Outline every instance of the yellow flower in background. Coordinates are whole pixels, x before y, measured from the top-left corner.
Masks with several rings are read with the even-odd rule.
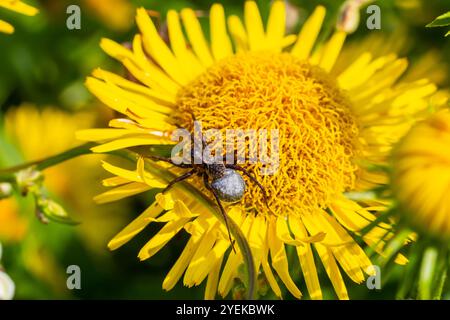
[[[3,8],[29,16],[33,16],[37,14],[38,13],[38,9],[27,4],[26,3],[19,0],[0,0],[0,8]],[[8,33],[10,34],[14,32],[14,27],[10,24],[5,21],[1,20],[0,21],[0,32]]]
[[[445,240],[450,238],[450,208],[448,200],[450,196],[450,110],[443,110],[426,120],[414,126],[393,151],[392,187],[395,197],[399,203],[400,210],[406,219],[412,223],[417,229]]]
[[[240,227],[248,241],[255,259],[256,269],[266,277],[271,288],[278,297],[282,296],[281,282],[298,299],[302,295],[292,277],[302,272],[311,299],[323,298],[314,256],[317,254],[340,299],[348,299],[342,271],[355,283],[363,282],[371,261],[353,237],[386,209],[385,203],[378,199],[355,201],[346,196],[348,192],[362,192],[385,183],[388,178],[382,173],[371,172],[370,168],[386,164],[391,146],[405,134],[414,122],[429,112],[430,98],[438,89],[425,78],[406,83],[398,81],[407,68],[407,61],[392,54],[376,57],[369,51],[363,53],[338,74],[334,73],[335,65],[346,38],[346,33],[337,30],[325,44],[316,44],[326,12],[322,5],[316,8],[297,35],[285,35],[285,6],[283,1],[274,1],[265,29],[256,2],[246,1],[243,21],[235,15],[226,19],[223,7],[216,3],[210,10],[210,42],[206,39],[194,11],[186,8],[179,14],[172,9],[167,15],[170,45],[164,42],[144,8],[138,9],[136,20],[141,33],[135,36],[130,50],[111,40],[103,39],[100,45],[108,54],[122,63],[137,81],[133,82],[99,68],[86,81],[87,87],[103,102],[127,118],[111,120],[109,129],[93,129],[80,132],[79,139],[102,142],[92,151],[107,152],[131,147],[174,143],[168,137],[177,126],[192,129],[192,112],[205,129],[280,129],[280,165],[278,173],[272,176],[259,176],[261,164],[243,166],[255,175],[268,192],[270,212],[264,205],[263,193],[250,182],[242,202],[227,207],[228,214]],[[156,254],[183,228],[191,236],[183,252],[164,280],[163,288],[170,291],[182,277],[185,286],[198,285],[207,279],[205,298],[213,299],[218,291],[223,297],[228,296],[243,260],[241,253],[232,251],[225,227],[201,200],[185,189],[175,188],[164,195],[159,194],[153,204],[114,238],[109,244],[110,249],[117,249],[154,222],[163,224],[163,228],[140,250],[139,259],[146,260]],[[104,181],[104,185],[115,188],[97,197],[98,202],[114,201],[155,188],[164,188],[174,174],[179,175],[181,171],[153,161],[148,168],[140,157],[134,170],[128,170],[104,161],[103,167],[115,176]],[[385,242],[391,238],[390,225],[383,223],[361,237],[382,256]],[[285,246],[294,246],[301,268],[291,275]],[[206,193],[200,178],[189,179],[192,186]],[[399,254],[395,261],[403,265],[407,259]]]
[[[23,239],[25,235],[27,230],[28,224],[27,220],[19,215],[19,209],[17,204],[14,199],[2,199],[0,202],[0,222],[1,220],[0,229],[0,240],[7,243],[18,242]]]
[[[23,156],[26,161],[33,161],[42,159],[59,153],[80,144],[76,139],[74,133],[81,128],[87,128],[94,124],[95,114],[91,113],[82,112],[74,116],[70,114],[50,107],[40,110],[35,106],[28,104],[23,104],[19,108],[13,109],[6,114],[4,126],[6,135],[18,146]],[[45,172],[46,185],[54,192],[62,196],[68,195],[73,188],[69,169],[71,163],[79,161],[78,159],[47,169]],[[81,160],[86,162],[86,159],[81,158]]]
[[[338,59],[335,67],[332,73],[337,75],[344,71],[350,65],[363,54],[368,51],[376,58],[392,54],[401,55],[405,55],[411,50],[413,39],[408,34],[407,29],[403,27],[399,27],[396,31],[387,35],[383,33],[373,33],[369,34],[360,40],[352,41],[344,47]],[[413,62],[402,76],[402,81],[411,82],[419,79],[426,78],[438,85],[444,85],[448,79],[448,63],[443,54],[439,51],[435,49],[431,49],[421,54],[416,56]]]
[[[83,224],[73,227],[83,235],[82,239],[87,247],[99,253],[104,251],[104,244],[115,228],[122,220],[121,216],[109,217],[112,212],[120,213],[121,208],[99,208],[91,201],[86,201],[99,192],[99,188],[87,182],[101,178],[102,174],[98,168],[98,158],[88,156],[70,160],[59,165],[44,170],[45,185],[54,196],[60,199],[69,209],[71,215]],[[11,108],[6,114],[4,120],[4,128],[6,137],[17,146],[24,160],[28,162],[45,158],[67,150],[80,144],[75,137],[75,132],[80,129],[92,127],[99,116],[98,113],[83,111],[72,113],[67,112],[51,107],[46,107],[40,110],[35,106],[30,104],[24,104],[16,108]],[[24,221],[25,217],[19,215],[21,211],[17,204],[15,199],[0,200],[0,217],[8,217],[8,223],[3,223],[0,227],[0,239],[15,234],[24,236],[23,225],[16,222]],[[104,219],[104,215],[108,215],[108,219]],[[34,214],[30,217],[34,220]]]
[[[103,178],[98,166],[98,157],[87,156],[73,159],[45,170],[44,175],[45,179],[44,184],[52,196],[62,203],[73,218],[82,224],[72,227],[74,232],[78,233],[86,248],[93,252],[98,256],[106,254],[105,243],[113,234],[117,227],[123,223],[122,206],[108,207],[97,207],[91,199],[99,190],[98,186],[89,182]],[[53,107],[46,107],[41,109],[31,104],[23,104],[18,107],[9,109],[6,113],[4,119],[4,134],[18,149],[25,162],[38,160],[54,155],[81,144],[75,138],[75,132],[80,129],[92,127],[97,121],[99,116],[98,112],[81,111],[73,113],[66,112]],[[16,198],[0,200],[0,239],[6,245],[19,242],[22,247],[21,263],[35,276],[51,286],[55,292],[64,296],[67,294],[65,269],[58,262],[52,251],[48,249],[44,239],[38,235],[32,227],[32,220],[36,219],[34,213],[27,204]]]
[[[132,16],[134,11],[134,7],[129,0],[84,0],[86,6],[98,16],[105,24],[114,29],[119,31],[126,30],[131,26],[132,22]]]

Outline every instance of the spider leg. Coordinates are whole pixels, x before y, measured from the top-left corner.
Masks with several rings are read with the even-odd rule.
[[[250,178],[251,181],[257,185],[260,189],[262,191],[264,200],[267,207],[270,211],[270,208],[268,204],[268,198],[267,193],[265,189],[258,181],[253,174],[252,175],[249,171],[242,167],[238,165],[234,164],[226,164],[225,167],[231,169],[237,170],[243,172],[246,176]]]
[[[163,189],[162,193],[164,193],[166,192],[177,183],[187,179],[192,176],[192,175],[196,173],[197,169],[194,168],[194,169],[176,178],[169,182],[169,184]]]
[[[193,165],[191,164],[184,164],[186,163],[176,164],[174,163],[171,158],[168,158],[156,155],[146,155],[145,158],[148,158],[154,161],[161,161],[166,162],[178,167],[183,168],[193,168]]]
[[[232,239],[229,227],[228,219],[228,215],[227,215],[225,210],[223,207],[222,203],[221,203],[216,191],[212,188],[210,184],[208,179],[208,175],[205,173],[203,175],[203,180],[206,188],[212,192],[214,196],[225,222],[225,224],[227,228],[228,234],[231,244],[233,252],[236,253],[236,251],[234,245],[235,241]]]

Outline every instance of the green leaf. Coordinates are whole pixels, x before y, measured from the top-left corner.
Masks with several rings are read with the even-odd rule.
[[[436,265],[437,261],[438,253],[437,249],[433,247],[428,247],[425,251],[423,255],[419,276],[418,291],[419,295],[419,299],[426,300],[431,299],[432,295],[432,281],[434,277],[435,273]]]
[[[449,26],[450,24],[450,11],[438,17],[432,22],[425,26],[428,27],[436,27]]]

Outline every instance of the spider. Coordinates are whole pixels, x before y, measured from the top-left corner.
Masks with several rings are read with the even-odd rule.
[[[213,195],[220,212],[224,219],[233,251],[235,251],[234,246],[229,227],[228,216],[221,202],[233,203],[238,202],[243,198],[246,188],[246,184],[240,172],[247,176],[251,181],[259,187],[262,192],[265,204],[269,209],[267,193],[265,189],[251,173],[246,169],[236,164],[225,164],[226,156],[224,156],[222,162],[206,163],[202,157],[198,157],[203,161],[199,164],[194,163],[195,152],[194,142],[191,145],[191,163],[185,163],[177,164],[170,158],[154,155],[146,155],[145,157],[155,161],[163,161],[184,169],[192,169],[169,182],[167,186],[162,191],[164,194],[176,184],[196,175],[202,177],[204,185]],[[202,134],[202,140],[203,148],[206,146],[206,142]],[[194,135],[191,133],[191,140],[194,141]]]

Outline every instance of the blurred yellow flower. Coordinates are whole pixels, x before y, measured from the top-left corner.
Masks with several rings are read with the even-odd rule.
[[[60,198],[64,204],[68,206],[72,215],[84,223],[76,227],[83,235],[82,239],[89,248],[98,252],[103,252],[104,244],[122,218],[118,215],[110,217],[111,211],[115,212],[121,209],[100,208],[91,201],[85,199],[91,199],[94,194],[98,193],[99,188],[89,181],[101,179],[101,174],[98,169],[98,158],[88,156],[70,160],[59,165],[44,170],[45,185],[54,196]],[[75,132],[80,129],[92,127],[97,119],[98,113],[83,111],[72,113],[65,112],[52,107],[47,107],[40,110],[35,106],[30,104],[23,104],[17,108],[13,108],[6,113],[4,121],[5,135],[17,146],[25,161],[39,160],[60,153],[81,143],[75,139]],[[1,201],[1,214],[7,216],[10,223],[2,223],[0,230],[0,238],[18,228],[22,230],[16,222],[20,221],[19,216],[20,209],[14,204],[14,200]],[[103,219],[107,213],[109,219]],[[99,223],[102,226],[99,230]]]
[[[386,183],[387,177],[382,173],[371,172],[370,167],[386,164],[391,146],[404,135],[415,121],[428,112],[429,100],[437,88],[425,78],[406,83],[397,81],[407,68],[407,61],[391,54],[375,58],[370,51],[363,52],[338,74],[333,71],[347,35],[337,30],[323,46],[316,43],[327,10],[321,6],[317,7],[305,23],[298,36],[285,34],[285,3],[274,0],[266,29],[255,1],[245,1],[244,22],[235,15],[226,19],[223,7],[216,3],[210,10],[210,44],[206,39],[194,11],[188,8],[181,11],[181,18],[189,43],[185,38],[179,14],[172,9],[167,14],[170,48],[162,39],[145,9],[138,9],[136,19],[140,32],[135,37],[130,50],[109,39],[102,40],[101,45],[105,52],[122,63],[137,81],[133,82],[107,71],[96,69],[86,82],[87,86],[101,101],[128,118],[110,121],[110,129],[93,129],[80,132],[79,139],[102,142],[93,151],[106,152],[137,146],[174,143],[168,138],[177,125],[192,129],[191,112],[202,124],[204,129],[280,129],[280,171],[272,176],[259,176],[260,164],[243,166],[256,175],[269,194],[269,211],[265,206],[262,192],[249,182],[247,193],[240,203],[227,207],[228,215],[240,226],[253,252],[257,271],[266,277],[271,288],[278,297],[282,296],[280,282],[298,299],[302,295],[289,270],[291,261],[287,258],[286,246],[295,248],[310,297],[319,300],[322,296],[314,254],[318,255],[339,299],[347,299],[348,295],[341,270],[356,283],[363,282],[371,262],[353,236],[375,219],[377,214],[387,209],[382,201],[377,199],[356,201],[346,197],[346,192],[360,192]],[[207,279],[205,298],[213,299],[218,291],[224,298],[230,292],[243,260],[241,253],[231,251],[226,228],[217,219],[211,209],[190,192],[181,188],[175,188],[170,192],[156,197],[156,202],[110,241],[109,247],[114,250],[126,243],[153,221],[164,226],[140,251],[139,258],[145,260],[156,254],[183,228],[191,236],[184,250],[164,281],[163,288],[170,291],[184,274],[185,286],[198,285]],[[104,181],[104,185],[115,188],[97,197],[98,202],[114,201],[155,188],[163,188],[178,170],[153,162],[147,167],[141,157],[132,171],[104,162],[104,168],[115,176]],[[382,223],[361,238],[383,256],[384,242],[391,238],[390,225]],[[200,190],[206,192],[199,178],[192,178],[190,184]],[[408,260],[400,254],[395,261],[404,264]]]
[[[83,223],[74,227],[74,231],[80,234],[80,238],[88,249],[99,255],[106,253],[105,244],[124,219],[119,215],[123,211],[121,205],[114,208],[97,206],[91,199],[100,189],[90,181],[100,180],[102,176],[98,166],[98,157],[87,156],[68,161],[44,170],[45,184],[52,196],[58,199],[68,210],[73,218]],[[19,107],[9,109],[6,113],[4,119],[5,136],[19,149],[24,161],[30,161],[39,160],[60,153],[81,143],[75,139],[75,132],[80,129],[91,127],[95,124],[99,113],[83,111],[72,113],[66,112],[53,107],[46,107],[41,109],[31,104],[23,104]],[[22,256],[22,264],[36,277],[51,285],[55,292],[64,295],[68,293],[65,284],[65,272],[42,239],[31,229],[30,219],[35,219],[34,213],[23,209],[28,207],[21,204],[18,198],[10,198],[5,200],[0,200],[0,239],[7,245],[13,242],[20,242],[23,247]]]
[[[33,16],[37,14],[39,10],[19,0],[0,0],[0,7],[2,7],[8,10],[14,11],[28,16]],[[14,32],[14,27],[10,24],[5,21],[1,20],[0,21],[0,32],[8,33],[10,34]]]
[[[446,240],[450,239],[450,208],[448,200],[450,196],[450,110],[443,110],[426,120],[415,125],[394,150],[393,155],[392,186],[395,197],[399,201],[400,210],[409,221],[419,230]]]
[[[81,112],[75,116],[65,112],[57,110],[56,108],[45,108],[41,111],[35,106],[28,104],[24,104],[17,108],[9,111],[5,117],[5,133],[19,149],[26,161],[33,161],[42,159],[60,153],[81,143],[75,139],[75,133],[78,129],[90,127],[94,122],[96,116],[92,113]],[[54,192],[63,197],[67,195],[73,187],[72,178],[69,170],[71,163],[81,161],[77,159],[63,164],[59,166],[52,167],[46,170],[46,185]],[[86,162],[86,158],[80,160]]]
[[[27,220],[19,216],[19,212],[17,202],[13,199],[4,199],[0,201],[0,222],[1,220],[0,229],[0,241],[9,243],[12,242],[17,242],[23,239],[25,235],[27,228],[28,224]]]
[[[410,51],[414,39],[408,35],[406,27],[400,27],[391,34],[379,33],[372,33],[368,35],[363,39],[354,41],[344,47],[338,59],[336,67],[332,72],[337,75],[342,72],[359,57],[363,54],[368,51],[376,58],[391,54],[401,55],[405,55]],[[402,80],[406,82],[412,82],[418,79],[426,78],[435,84],[440,85],[445,85],[448,80],[448,61],[441,52],[435,49],[430,49],[422,54],[415,56],[413,62],[402,76]]]
[[[127,30],[131,26],[132,22],[132,17],[134,10],[132,3],[128,0],[84,0],[88,8],[92,11],[108,26],[113,29],[120,31]]]

